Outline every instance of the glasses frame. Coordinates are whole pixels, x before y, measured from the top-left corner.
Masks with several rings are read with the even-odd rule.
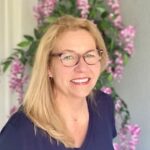
[[[103,49],[93,49],[95,50],[90,50],[86,52],[83,54],[82,55],[77,53],[72,50],[66,50],[62,52],[58,53],[60,52],[56,53],[52,53],[51,56],[54,57],[59,57],[60,60],[62,64],[66,67],[72,67],[77,65],[80,61],[81,57],[82,57],[85,63],[89,65],[94,65],[99,61],[101,60],[103,52]],[[64,64],[61,58],[61,57],[64,53],[65,52],[69,51],[67,52],[73,52],[74,53],[78,56],[78,60],[77,61],[74,65],[68,66]],[[86,54],[90,52],[92,51],[97,51],[100,57],[98,61],[93,64],[88,63],[85,58],[85,56],[84,58],[85,54]]]

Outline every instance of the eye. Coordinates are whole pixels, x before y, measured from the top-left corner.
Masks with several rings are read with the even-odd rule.
[[[62,53],[61,59],[64,60],[71,60],[75,59],[73,54],[65,53],[63,55]]]
[[[86,58],[90,58],[95,57],[95,55],[91,54],[86,54],[85,56]]]
[[[95,58],[97,55],[95,51],[91,51],[93,52],[89,52],[83,56],[86,58]]]

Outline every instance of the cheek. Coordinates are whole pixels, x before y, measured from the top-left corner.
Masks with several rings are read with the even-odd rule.
[[[93,65],[92,71],[95,76],[95,77],[99,77],[101,70],[101,66],[102,65],[98,64],[94,66]]]
[[[68,69],[63,68],[65,67],[61,67],[57,66],[56,68],[56,65],[52,72],[54,80],[54,83],[56,81],[57,82],[61,82],[62,83],[69,79],[70,71],[68,71]]]

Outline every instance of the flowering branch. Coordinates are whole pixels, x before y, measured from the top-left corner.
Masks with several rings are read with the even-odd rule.
[[[114,144],[114,149],[117,150],[136,150],[136,146],[139,140],[140,130],[139,126],[135,124],[133,125],[129,124],[131,125],[126,125],[121,129],[120,130],[118,134],[120,142],[119,143],[121,144],[115,143]]]
[[[121,120],[121,122],[118,134],[119,134],[120,142],[123,144],[114,144],[115,150],[127,150],[126,147],[131,150],[134,150],[140,131],[139,127],[136,125],[129,125],[130,114],[127,105],[123,99],[117,94],[113,86],[113,81],[115,80],[119,81],[123,78],[124,67],[127,63],[129,58],[133,55],[134,51],[135,28],[132,25],[126,26],[123,24],[123,20],[120,11],[120,5],[119,0],[108,0],[107,3],[110,9],[108,9],[103,1],[97,0],[59,0],[61,1],[53,0],[41,0],[33,9],[34,11],[34,15],[37,21],[38,25],[34,30],[34,36],[26,35],[24,37],[25,39],[17,45],[18,47],[8,58],[1,63],[4,73],[10,65],[11,66],[10,79],[10,89],[18,94],[18,104],[20,105],[22,101],[24,90],[23,92],[24,86],[27,82],[28,76],[24,74],[25,68],[32,66],[35,53],[40,40],[45,31],[47,30],[48,26],[60,16],[67,14],[78,16],[92,20],[97,26],[101,31],[108,50],[110,61],[107,69],[103,72],[96,85],[96,88],[99,89],[108,94],[111,94],[114,100],[115,104],[116,120]],[[16,106],[11,108],[11,113],[16,110]],[[125,136],[126,140],[123,140]],[[130,139],[129,135],[130,133]]]
[[[37,20],[37,21],[39,24],[42,23],[44,18],[50,16],[54,9],[56,4],[56,0],[46,0],[39,2],[38,5],[35,6],[34,9],[35,14],[34,14]]]
[[[77,7],[81,12],[81,17],[83,18],[87,18],[88,17],[90,5],[88,4],[88,0],[77,0]]]
[[[22,103],[23,95],[24,93],[23,88],[28,79],[28,76],[25,76],[24,72],[25,68],[25,66],[20,62],[18,58],[15,58],[12,63],[10,73],[10,77],[9,86],[12,92],[14,92],[18,93],[18,100],[20,105]]]

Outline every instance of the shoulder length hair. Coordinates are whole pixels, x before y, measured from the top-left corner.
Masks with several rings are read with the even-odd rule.
[[[49,136],[51,139],[51,137],[62,143],[67,147],[73,147],[74,143],[73,139],[71,137],[68,132],[64,122],[59,113],[56,106],[55,105],[55,100],[53,94],[53,88],[54,84],[53,80],[49,78],[48,73],[48,69],[51,63],[51,56],[52,50],[53,52],[56,44],[57,44],[57,40],[61,34],[70,30],[76,30],[83,29],[87,31],[91,34],[95,41],[98,50],[99,49],[103,49],[103,54],[100,62],[101,64],[102,71],[106,68],[108,59],[107,51],[105,45],[104,41],[100,32],[96,26],[93,22],[86,19],[75,17],[68,15],[59,18],[51,25],[43,36],[39,44],[35,58],[34,64],[30,81],[29,86],[25,95],[23,103],[24,110],[27,116],[29,117],[36,127],[38,127],[45,131]]]

